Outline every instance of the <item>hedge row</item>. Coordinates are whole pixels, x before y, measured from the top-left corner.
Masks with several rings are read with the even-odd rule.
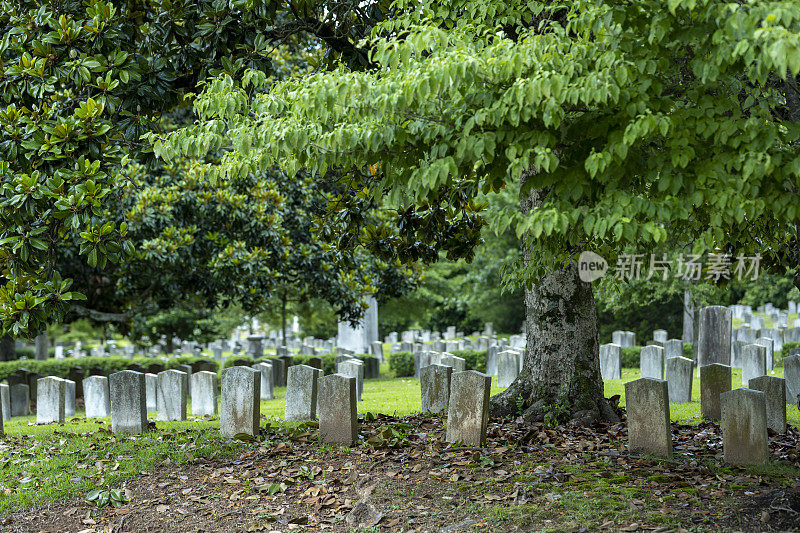
[[[6,379],[14,374],[17,370],[22,369],[45,376],[54,376],[67,378],[71,370],[77,367],[81,368],[85,374],[96,373],[108,374],[118,371],[125,370],[136,364],[146,368],[152,365],[163,365],[164,370],[174,368],[185,363],[191,365],[202,362],[215,362],[211,359],[193,356],[181,356],[169,359],[165,361],[159,358],[151,358],[138,356],[131,358],[119,356],[110,356],[108,357],[95,357],[35,360],[31,359],[0,362],[0,380]]]
[[[413,354],[406,352],[396,352],[389,355],[389,367],[393,376],[398,377],[409,377],[414,375],[414,359]],[[451,351],[452,355],[465,359],[465,366],[467,370],[476,370],[482,372],[486,372],[486,351],[466,350]]]

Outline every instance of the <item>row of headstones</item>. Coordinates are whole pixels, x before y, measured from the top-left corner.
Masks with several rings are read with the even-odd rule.
[[[511,349],[500,351],[499,346],[494,346],[487,349],[486,362],[486,375],[496,376],[499,387],[505,388],[511,385],[522,370],[525,353],[523,349]],[[429,365],[439,364],[453,368],[455,372],[466,371],[466,360],[450,353],[431,350],[414,352],[414,375],[415,379],[421,379],[421,370]]]
[[[736,464],[763,464],[769,461],[769,442],[768,429],[780,434],[786,433],[786,387],[783,379],[772,376],[763,376],[751,379],[748,388],[731,390],[731,367],[719,364],[712,364],[700,368],[701,378],[701,414],[706,419],[720,421],[723,435],[723,451],[725,461]],[[631,452],[641,452],[669,458],[674,453],[670,423],[670,404],[672,392],[667,381],[645,377],[625,384],[629,447]]]

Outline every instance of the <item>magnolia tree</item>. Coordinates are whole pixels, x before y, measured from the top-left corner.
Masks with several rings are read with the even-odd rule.
[[[528,345],[523,371],[510,389],[492,399],[494,413],[512,413],[521,396],[530,417],[540,416],[551,404],[564,402],[575,421],[617,418],[604,397],[598,362],[597,319],[591,286],[579,279],[575,261],[583,250],[592,250],[612,261],[627,247],[646,252],[688,243],[695,254],[761,255],[765,264],[794,265],[800,252],[800,157],[797,150],[799,109],[796,76],[800,67],[800,2],[685,0],[579,1],[555,7],[548,3],[508,1],[406,2],[395,2],[396,17],[378,25],[360,47],[368,52],[369,68],[357,72],[345,66],[297,77],[267,87],[267,77],[252,71],[240,84],[223,75],[207,85],[195,103],[199,125],[153,142],[157,156],[202,155],[210,148],[228,150],[219,163],[205,168],[209,180],[232,180],[279,163],[291,176],[302,169],[321,176],[333,168],[387,203],[401,209],[443,207],[447,216],[479,227],[484,198],[506,188],[517,191],[520,203],[493,214],[488,223],[497,230],[512,226],[523,241],[523,260],[508,271],[512,282],[525,285]],[[452,252],[468,255],[471,243]],[[454,240],[440,234],[437,243]]]

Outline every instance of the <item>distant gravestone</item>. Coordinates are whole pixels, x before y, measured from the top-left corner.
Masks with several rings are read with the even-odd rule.
[[[654,341],[662,343],[666,343],[668,336],[667,330],[659,329],[658,330],[654,330],[653,335],[653,339]]]
[[[414,375],[415,379],[420,379],[420,372],[422,368],[428,366],[432,363],[431,358],[431,352],[425,351],[413,353],[414,363]]]
[[[721,425],[723,437],[723,450],[725,462],[742,465],[757,464],[767,464],[769,457],[766,404],[766,397],[764,392],[743,388],[726,392],[721,395]]]
[[[276,358],[269,361],[271,363],[273,372],[273,387],[283,387],[287,385],[285,379],[287,371],[284,360],[279,358]]]
[[[715,363],[730,366],[732,318],[731,310],[722,306],[708,306],[700,310],[698,341],[698,363],[700,367]]]
[[[65,383],[63,379],[51,376],[50,377],[40,378],[37,384],[36,422],[40,424],[46,424],[51,423],[64,424],[65,420]]]
[[[356,378],[357,382],[357,400],[361,401],[363,390],[364,368],[363,361],[352,359],[340,363],[338,373],[347,376]]]
[[[145,374],[129,370],[113,373],[109,379],[111,411],[112,432],[116,434],[140,434],[148,430],[147,421],[145,382]]]
[[[516,351],[506,350],[505,351],[499,352],[497,357],[498,363],[498,376],[497,383],[498,387],[505,388],[509,387],[517,377],[519,372],[518,363],[518,356]]]
[[[786,385],[787,403],[795,405],[800,401],[800,355],[793,355],[783,359],[784,371],[784,378],[786,381]]]
[[[217,373],[209,371],[200,371],[193,374],[191,378],[192,384],[192,414],[195,416],[215,416],[218,412],[218,402],[216,382],[217,380]]]
[[[355,358],[351,355],[347,354],[341,354],[343,355],[339,355],[335,356],[334,361],[334,372],[338,372],[339,365],[341,362],[349,360]]]
[[[271,363],[258,363],[252,366],[256,370],[260,372],[261,387],[260,388],[260,400],[273,400],[273,386],[274,374]]]
[[[664,370],[665,366],[664,351],[663,347],[652,345],[641,347],[640,356],[640,367],[641,377],[662,380],[664,379]]]
[[[693,360],[680,356],[670,358],[666,360],[666,374],[668,386],[669,401],[679,403],[686,403],[691,402],[693,375]]]
[[[664,347],[665,357],[667,359],[674,357],[684,357],[683,346],[683,341],[680,339],[669,339],[664,343]]]
[[[721,415],[720,406],[720,398],[721,394],[730,391],[732,385],[731,366],[714,363],[700,368],[701,408],[701,416],[706,419],[711,420],[720,420]]]
[[[641,378],[625,384],[629,447],[631,452],[641,452],[662,457],[671,458],[673,452],[670,422],[668,395],[668,385],[666,381],[649,378]]]
[[[357,378],[338,374],[333,374],[319,378],[318,402],[319,432],[321,440],[326,443],[350,446],[356,443],[358,431],[357,414]]]
[[[499,346],[495,344],[496,345],[491,345],[487,348],[486,363],[486,374],[493,376],[497,376],[497,355],[500,350]]]
[[[76,384],[74,381],[67,379],[65,382],[65,416],[70,417],[75,416],[76,412]]]
[[[29,386],[26,384],[14,384],[10,386],[10,392],[11,414],[12,417],[21,416],[28,416],[30,413],[30,397]]]
[[[453,372],[461,372],[466,370],[466,362],[463,358],[450,354],[443,354],[440,360],[440,364],[453,368]]]
[[[172,369],[160,372],[158,376],[157,413],[157,421],[181,421],[186,420],[189,376],[184,372]]]
[[[286,397],[284,418],[288,421],[307,421],[316,419],[316,414],[318,391],[318,380],[322,374],[321,370],[305,365],[294,365],[288,369]]]
[[[316,357],[311,357],[307,359],[306,364],[311,367],[314,368],[322,370],[323,368],[323,361],[321,357],[318,357],[314,356]]]
[[[742,350],[744,346],[749,344],[743,341],[737,340],[731,342],[731,366],[734,368],[742,368]]]
[[[447,410],[449,401],[451,376],[453,371],[453,367],[435,364],[423,368],[420,373],[421,399],[421,408],[422,412],[428,412],[439,413]]]
[[[83,379],[83,391],[85,411],[86,418],[99,417],[109,417],[111,412],[109,382],[107,377],[103,376],[91,376]]]
[[[157,412],[158,383],[158,378],[157,374],[151,373],[146,373],[145,376],[146,398],[146,406],[147,412]]]
[[[260,390],[261,380],[260,373],[252,368],[241,366],[233,366],[222,371],[220,422],[220,431],[223,437],[230,439],[239,434],[244,434],[255,437],[259,432],[260,402]]]
[[[749,388],[763,392],[765,395],[766,405],[767,427],[773,431],[780,434],[786,433],[786,393],[785,380],[781,378],[767,375],[753,378],[749,381]]]
[[[600,345],[599,354],[601,375],[603,380],[614,379],[621,379],[621,348],[618,344],[611,343]]]
[[[383,343],[379,342],[380,341],[375,341],[370,344],[370,354],[375,357],[377,357],[379,361],[383,361]]]
[[[11,408],[10,393],[10,389],[8,385],[0,383],[0,417],[3,420],[9,420],[11,417]]]
[[[765,364],[766,358],[766,347],[756,344],[749,344],[742,347],[742,383],[744,387],[748,387],[749,381],[752,379],[766,374]]]
[[[771,338],[761,337],[752,342],[765,347],[765,368],[766,372],[771,372],[774,368],[774,342]]]
[[[481,446],[485,443],[489,412],[489,402],[491,383],[491,376],[472,370],[461,372],[454,372],[451,377],[446,434],[446,442],[461,442],[469,446]]]
[[[380,371],[379,362],[378,358],[374,357],[367,357],[364,361],[364,379],[378,379],[380,376]]]

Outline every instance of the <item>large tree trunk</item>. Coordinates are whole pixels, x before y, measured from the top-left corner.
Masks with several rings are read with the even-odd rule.
[[[619,418],[604,396],[604,391],[599,364],[599,341],[596,310],[591,285],[579,279],[576,261],[569,266],[549,272],[525,289],[527,346],[522,371],[509,388],[491,399],[492,416],[505,416],[517,414],[523,409],[525,418],[535,421],[547,419],[560,422],[568,419],[579,424],[589,424],[597,420],[617,422]],[[542,203],[544,192],[534,190],[521,203],[521,209],[524,214]],[[533,245],[524,245],[525,263],[529,262],[536,252]]]

